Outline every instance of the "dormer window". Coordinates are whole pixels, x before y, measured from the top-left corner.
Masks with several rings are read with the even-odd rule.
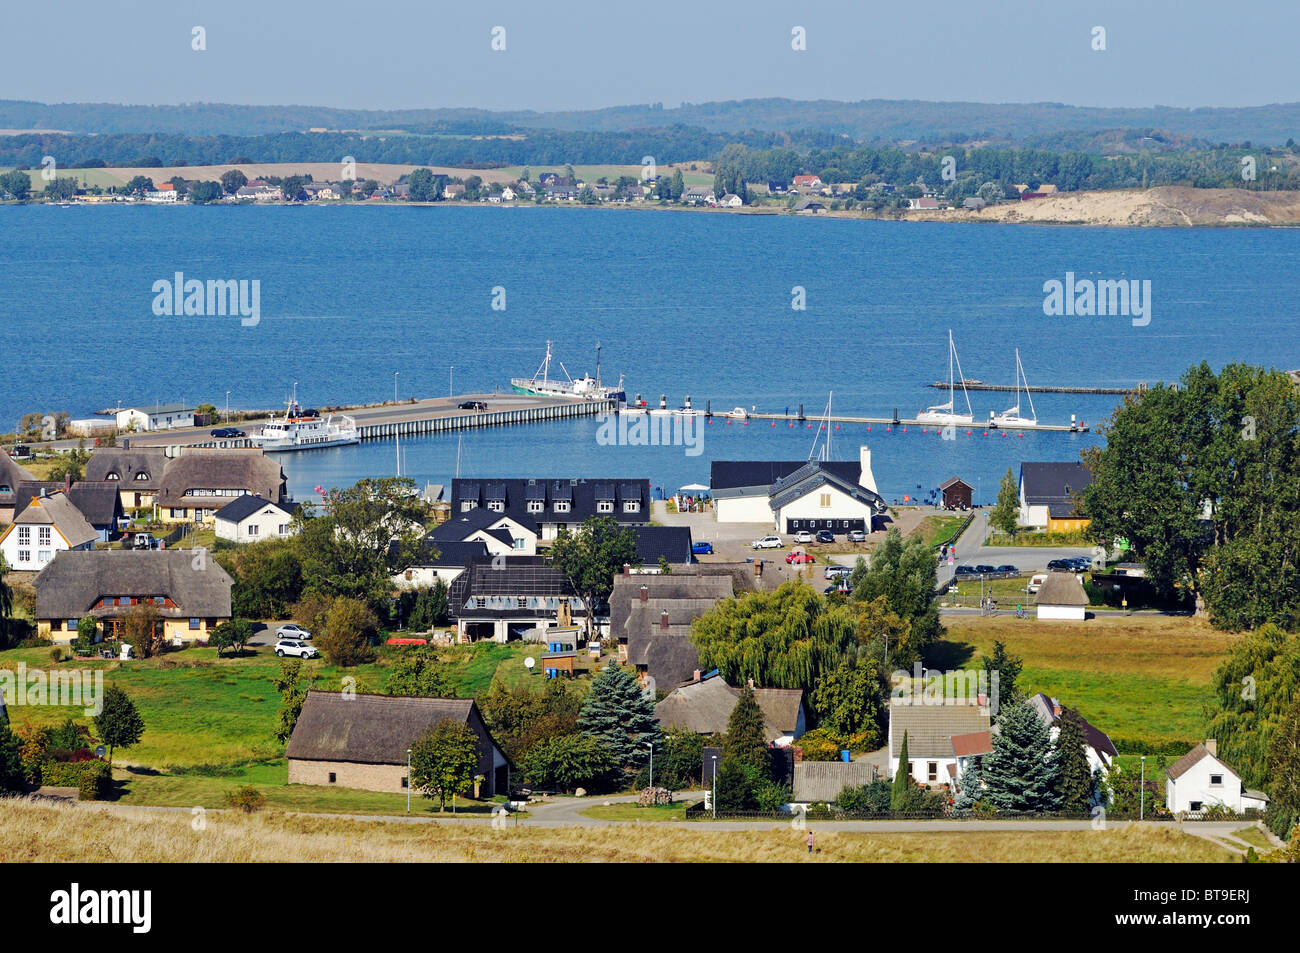
[[[614,510],[614,502],[611,500],[599,500],[597,503],[597,513],[612,513]]]
[[[527,511],[530,513],[543,513],[545,505],[543,500],[529,500],[527,504]]]
[[[461,507],[461,512],[467,512],[473,510],[477,505],[475,501],[471,500],[462,500]]]
[[[150,474],[146,472],[138,472],[134,477],[135,482],[145,482],[150,480]],[[109,479],[118,479],[117,475],[113,475]]]
[[[565,513],[570,512],[570,501],[566,500],[556,500],[554,503],[554,510],[558,513]]]
[[[111,471],[106,474],[105,479],[109,481],[120,481],[120,475],[115,471]]]
[[[640,500],[626,500],[624,503],[624,513],[636,513],[640,511]]]
[[[497,500],[493,500],[488,502],[487,506],[489,510],[500,513],[504,511],[504,501]]]

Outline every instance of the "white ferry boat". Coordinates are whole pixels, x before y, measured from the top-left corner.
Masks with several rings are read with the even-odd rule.
[[[288,404],[284,418],[274,418],[257,433],[251,436],[253,443],[268,452],[281,452],[324,448],[361,443],[354,418],[343,415],[331,415],[323,419],[314,413],[307,414],[297,405],[296,396]]]

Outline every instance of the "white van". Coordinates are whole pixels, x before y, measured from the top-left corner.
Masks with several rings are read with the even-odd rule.
[[[1033,575],[1027,586],[1027,591],[1031,593],[1037,593],[1048,578],[1046,573],[1038,573]]]

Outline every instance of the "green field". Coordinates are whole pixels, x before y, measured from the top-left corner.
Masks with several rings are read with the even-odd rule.
[[[226,764],[281,757],[284,749],[272,736],[278,720],[279,698],[273,684],[282,663],[265,646],[239,658],[217,658],[215,649],[191,648],[152,659],[126,662],[92,659],[61,663],[63,669],[80,668],[104,671],[105,685],[119,685],[135,700],[147,727],[140,744],[118,755],[125,761],[158,769],[176,765]],[[541,685],[541,676],[529,675],[522,659],[543,654],[544,645],[482,643],[448,648],[441,652],[455,696],[472,698],[486,692],[496,677],[509,687],[531,678]],[[387,678],[388,662],[401,648],[382,647],[378,661],[342,670],[319,659],[303,663],[313,688],[339,691],[346,676],[354,679],[356,692],[382,692]],[[16,726],[60,723],[66,716],[86,725],[91,720],[79,709],[50,706],[30,707],[10,704],[10,717]],[[49,649],[32,648],[0,652],[0,668],[14,669],[21,660],[31,669],[51,669]]]
[[[684,821],[686,809],[693,801],[642,807],[634,803],[618,803],[607,805],[598,805],[581,812],[585,816],[595,819],[615,821]]]
[[[1043,622],[1018,620],[1005,614],[995,617],[950,617],[944,620],[949,633],[931,665],[945,669],[979,666],[982,657],[992,653],[994,639],[1003,641],[1010,653],[1024,660],[1020,683],[1027,692],[1043,692],[1056,697],[1113,738],[1130,738],[1153,742],[1195,741],[1203,737],[1205,707],[1213,702],[1211,676],[1238,635],[1213,630],[1206,623],[1183,617],[1147,616],[1103,616],[1083,622]]]

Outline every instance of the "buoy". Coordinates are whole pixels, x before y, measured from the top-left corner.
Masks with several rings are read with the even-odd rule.
[[[743,424],[744,426],[748,426],[749,424],[748,420],[745,420]]]
[[[793,428],[793,424],[792,422],[788,424],[789,429],[790,428]]]
[[[888,426],[886,427],[887,432],[892,432],[892,427]]]
[[[774,428],[775,426],[775,421],[771,422],[771,426]]]
[[[872,429],[872,428],[869,424],[866,428],[866,429],[869,433]]]
[[[966,434],[967,435],[969,436],[972,435],[972,431],[968,430]]]
[[[923,434],[928,434],[928,428],[923,428]]]
[[[834,427],[834,428],[837,432],[840,428],[840,427],[837,423]]]

